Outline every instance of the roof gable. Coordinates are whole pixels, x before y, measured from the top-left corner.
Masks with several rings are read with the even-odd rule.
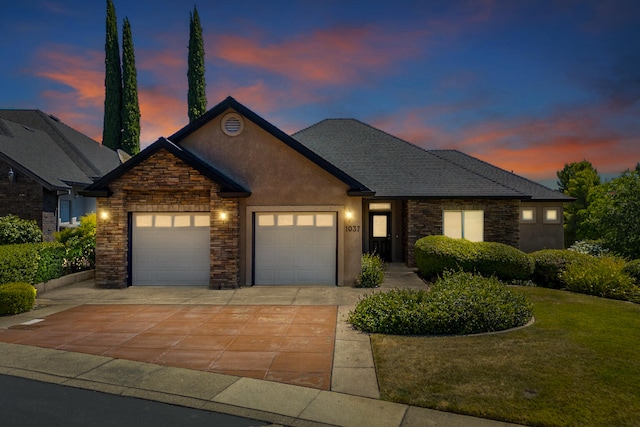
[[[273,125],[231,97],[227,98],[209,110],[202,116],[169,137],[169,140],[179,144],[188,136],[228,110],[232,109],[252,122],[275,138],[320,167],[348,186],[350,195],[372,195],[373,193],[370,189],[352,176],[333,164]]]
[[[221,186],[221,191],[218,193],[223,197],[248,197],[251,193],[242,186],[223,174],[214,167],[206,163],[196,156],[165,138],[161,138],[121,165],[107,174],[90,186],[82,193],[90,196],[103,197],[109,195],[109,184],[151,157],[160,150],[165,149],[178,158],[201,173],[208,178]]]
[[[376,196],[384,197],[423,198],[504,198],[529,199],[530,195],[450,162],[408,142],[354,119],[327,119],[294,134],[294,138],[329,161],[335,164],[376,192]]]

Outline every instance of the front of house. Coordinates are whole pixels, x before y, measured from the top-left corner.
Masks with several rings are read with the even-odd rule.
[[[252,285],[352,285],[360,272],[361,253],[370,251],[378,253],[388,261],[413,265],[413,246],[418,238],[431,234],[444,234],[476,240],[492,240],[519,247],[526,232],[521,220],[544,204],[561,216],[564,196],[547,189],[544,197],[533,197],[519,188],[499,183],[476,165],[461,165],[469,157],[457,152],[431,153],[356,121],[324,121],[290,137],[230,97],[166,140],[162,138],[89,187],[85,194],[97,197],[96,283],[102,287],[123,287],[133,285],[206,285],[215,290]],[[547,247],[562,247],[562,222],[542,228],[550,237],[540,242]]]

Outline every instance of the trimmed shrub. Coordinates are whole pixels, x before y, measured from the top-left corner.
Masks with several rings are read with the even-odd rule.
[[[12,282],[0,286],[0,315],[10,315],[17,314],[31,310],[34,304],[36,295],[36,289],[31,284],[22,282]]]
[[[64,245],[58,242],[45,242],[37,244],[38,254],[38,261],[37,270],[32,283],[40,283],[60,277],[64,274],[64,267],[63,267],[66,251]]]
[[[12,245],[6,245],[0,246],[0,284],[15,282],[20,282],[33,283],[38,269],[38,248],[36,244],[16,244]]]
[[[556,289],[564,288],[565,284],[561,278],[561,273],[572,263],[582,260],[589,260],[593,258],[592,256],[575,251],[563,249],[545,249],[528,254],[534,263],[533,279],[537,286]]]
[[[356,283],[356,287],[363,288],[372,288],[377,287],[384,281],[384,265],[382,260],[377,254],[362,254],[362,269]]]
[[[525,253],[516,248],[505,244],[494,242],[476,242],[479,249],[475,263],[475,268],[477,272],[485,276],[495,276],[502,280],[525,280],[530,278],[533,272],[534,266],[533,260]]]
[[[423,237],[415,243],[415,259],[416,265],[421,275],[425,278],[430,280],[435,278],[447,270],[452,270],[473,271],[474,267],[474,262],[477,257],[477,246],[468,240],[460,239],[453,239],[445,236],[437,235]]]
[[[503,280],[528,280],[533,272],[534,264],[528,255],[516,248],[505,244],[494,242],[473,242],[463,239],[454,239],[444,236],[428,236],[417,240],[415,247],[415,254],[416,264],[421,275],[430,281],[447,270],[474,272],[488,277],[495,276]]]
[[[35,220],[25,220],[13,215],[8,215],[4,217],[0,217],[0,245],[42,242],[43,235]]]
[[[637,260],[628,261],[625,265],[623,269],[623,271],[632,277],[635,281],[637,285],[640,285],[640,259],[635,259]]]
[[[570,263],[560,275],[566,286],[567,290],[580,293],[602,297],[621,300],[640,301],[640,288],[636,286],[633,278],[624,271],[625,261],[620,258],[609,256],[593,257]]]
[[[524,325],[532,318],[532,306],[522,294],[515,292],[494,277],[488,278],[466,272],[445,272],[442,278],[438,279],[430,290],[394,290],[372,294],[360,300],[355,309],[349,316],[349,321],[355,328],[368,333],[407,335],[469,334],[502,330]]]

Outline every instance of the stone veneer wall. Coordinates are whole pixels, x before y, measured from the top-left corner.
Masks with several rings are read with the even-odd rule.
[[[417,200],[413,199],[404,201],[403,208],[405,217],[403,221],[404,243],[405,241],[404,256],[406,264],[411,267],[415,267],[414,246],[418,239],[430,235],[443,235],[443,210],[484,210],[484,240],[507,244],[517,248],[519,244],[519,200],[494,200],[484,199],[472,200],[450,199],[432,199]]]
[[[96,199],[98,214],[96,244],[96,285],[100,287],[119,288],[127,286],[128,263],[128,217],[130,212],[211,212],[210,231],[211,235],[210,258],[211,262],[209,287],[217,289],[237,288],[239,281],[239,212],[237,199],[223,199],[218,196],[219,186],[164,149],[155,154],[110,184],[111,196]],[[228,216],[226,220],[221,219],[219,213],[224,211]],[[100,215],[104,210],[108,215],[108,219],[101,219]]]

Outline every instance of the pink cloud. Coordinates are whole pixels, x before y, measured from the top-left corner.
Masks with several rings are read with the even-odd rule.
[[[229,35],[218,35],[207,40],[205,45],[212,46],[212,54],[233,64],[258,68],[296,80],[319,84],[343,84],[357,80],[363,72],[390,67],[398,60],[416,55],[423,49],[412,39],[415,35],[409,34],[392,37],[373,28],[343,28],[328,30],[321,30],[276,44],[265,44],[256,39]]]
[[[496,120],[469,127],[457,132],[449,132],[431,123],[436,115],[431,107],[403,112],[396,115],[377,120],[376,126],[426,149],[458,149],[504,169],[538,180],[555,178],[557,171],[562,169],[566,163],[578,162],[584,159],[591,161],[600,173],[619,173],[628,168],[633,168],[640,159],[640,145],[633,134],[626,134],[607,122],[609,118],[618,116],[622,112],[605,104],[597,106],[576,108],[569,113],[560,113],[542,118],[530,118],[522,117],[511,120]]]

